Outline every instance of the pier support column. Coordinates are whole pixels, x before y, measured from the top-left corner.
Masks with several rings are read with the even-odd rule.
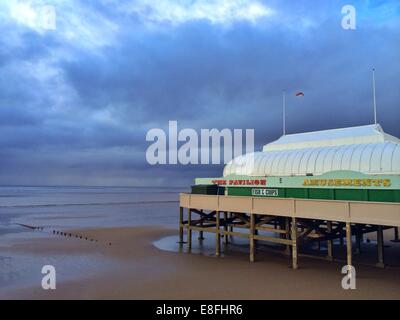
[[[356,235],[356,252],[357,254],[361,254],[361,248],[362,238],[362,234],[359,230]]]
[[[400,228],[396,227],[394,229],[394,240],[393,238],[392,242],[400,242],[399,235],[399,229]]]
[[[255,216],[254,214],[250,214],[250,238],[249,236],[250,242],[250,262],[254,262],[255,258],[255,242],[254,238],[255,232]]]
[[[204,240],[203,231],[200,231],[199,234],[198,240]],[[200,215],[200,221],[201,219],[200,223],[200,227],[203,227],[203,219],[202,215]],[[203,210],[200,210],[201,214],[202,214],[203,214]]]
[[[290,240],[290,221],[288,217],[285,217],[285,226],[286,236],[285,234],[286,240]],[[286,255],[290,255],[290,245],[286,245],[285,253]]]
[[[297,234],[297,223],[296,218],[293,217],[292,220],[291,232],[292,244],[292,267],[294,270],[298,269],[298,255],[297,241],[298,243]]]
[[[179,243],[182,244],[183,244],[183,232],[184,234],[183,229],[183,209],[184,211],[183,207],[180,207],[179,213],[180,211],[179,220]]]
[[[256,227],[257,221],[257,215],[255,215],[254,220],[254,235],[257,235],[258,237],[259,233],[259,229],[258,231]],[[257,247],[259,242],[258,241],[256,238],[254,241],[255,249],[255,251]]]
[[[347,255],[347,264],[348,266],[352,266],[352,238],[351,225],[348,221],[346,224],[346,237]]]
[[[188,227],[187,233],[187,235],[188,249],[190,253],[192,246],[192,237],[191,220],[191,212],[192,214],[190,207],[188,210],[188,224],[187,229]]]
[[[228,230],[228,213],[226,212],[224,212],[224,231],[227,232]],[[225,245],[227,245],[229,241],[228,240],[228,235],[226,234],[224,234],[224,241]]]
[[[384,260],[384,241],[383,230],[382,226],[378,226],[377,233],[377,245],[378,257],[378,261],[377,266],[383,268],[385,267]]]
[[[231,219],[235,219],[235,217],[234,213],[230,212],[228,212],[228,217]],[[232,232],[234,231],[234,227],[233,224],[231,225],[228,227],[228,229],[231,233]],[[234,238],[232,234],[230,237],[230,241],[233,242],[234,240]],[[233,223],[233,220],[232,222]]]
[[[282,219],[279,224],[279,230],[285,230],[285,221],[286,220]],[[284,239],[285,239],[285,234],[281,233],[279,233],[279,238]]]
[[[340,239],[340,245],[343,246],[344,244],[344,239],[343,235],[342,230],[341,231],[341,235],[339,239]],[[342,227],[340,224],[340,228],[342,229]]]
[[[227,212],[228,217],[230,220],[233,216],[234,215],[230,212]],[[228,229],[229,232],[233,232],[233,226],[229,226]],[[234,236],[230,236],[230,240],[232,241],[233,237]]]
[[[216,211],[216,255],[218,258],[221,254],[221,242],[220,225],[220,212],[218,211]]]
[[[329,261],[333,261],[333,240],[331,239],[327,241],[327,258]],[[332,223],[331,221],[327,221],[327,231],[330,237],[332,234]]]

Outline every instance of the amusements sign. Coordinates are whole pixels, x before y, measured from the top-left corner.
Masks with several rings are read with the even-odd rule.
[[[338,187],[343,186],[366,187],[390,187],[392,184],[390,179],[305,179],[303,185],[304,186],[333,186]]]

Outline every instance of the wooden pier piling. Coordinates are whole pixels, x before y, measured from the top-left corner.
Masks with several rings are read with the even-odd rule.
[[[377,245],[378,257],[378,261],[377,265],[378,267],[383,268],[385,267],[384,258],[384,241],[383,230],[382,226],[377,226]]]
[[[255,238],[254,240],[255,232],[255,216],[256,215],[252,214],[250,216],[250,262],[254,262],[255,260]]]
[[[182,244],[183,244],[184,227],[183,220],[183,212],[184,208],[182,207],[180,207],[179,222],[179,243]]]
[[[352,266],[352,236],[351,225],[348,221],[346,224],[346,238],[347,256],[347,264],[348,266]]]
[[[286,234],[285,237],[287,241],[290,241],[290,221],[288,217],[285,217],[285,230]],[[291,245],[287,244],[285,249],[285,253],[286,255],[290,255],[290,246]]]
[[[297,241],[297,222],[295,217],[293,217],[292,220],[292,230],[291,234],[292,246],[292,268],[296,270],[297,268],[298,270],[298,260]]]
[[[396,227],[394,229],[394,240],[393,238],[392,242],[400,242],[399,235],[399,229],[400,228]]]
[[[200,232],[199,230],[199,235],[198,240],[204,240],[204,237],[202,229]],[[200,225],[202,228],[203,224],[203,219],[205,219],[201,216],[200,221]],[[203,210],[200,210],[201,215],[202,215],[203,214]]]
[[[220,212],[218,211],[216,211],[216,256],[218,256],[218,258],[221,254],[221,241],[220,224]]]
[[[333,261],[333,241],[330,237],[327,242],[327,258],[329,261]],[[332,223],[331,221],[327,221],[327,233],[330,235],[332,232]]]
[[[224,237],[224,243],[226,246],[229,242],[228,237],[228,212],[224,212],[224,232],[225,230]]]
[[[187,235],[188,249],[190,253],[192,246],[192,236],[191,219],[191,214],[192,212],[190,208],[189,207],[188,214],[188,228]]]

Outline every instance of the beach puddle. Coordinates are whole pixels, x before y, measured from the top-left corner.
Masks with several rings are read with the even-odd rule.
[[[199,239],[197,235],[194,234],[192,240],[192,247],[190,251],[191,254],[198,254],[206,256],[215,256],[215,243],[216,245],[215,235],[205,234],[203,239]],[[174,235],[165,237],[153,242],[153,245],[160,250],[174,252],[185,253],[189,253],[187,242],[181,243],[179,241],[179,235]],[[241,253],[248,253],[249,240],[247,239],[236,237],[237,238],[228,237],[229,244],[225,245],[223,236],[221,239],[221,256],[232,254]],[[268,247],[276,248],[280,247],[272,244]],[[186,234],[184,237],[184,241],[186,241]],[[262,244],[259,249],[262,249]]]
[[[173,236],[168,236],[160,239],[152,243],[157,248],[164,251],[176,252],[183,253],[188,252],[188,247],[186,242],[182,243],[179,242],[179,236],[175,235]],[[200,240],[196,237],[193,237],[192,243],[192,247],[190,253],[194,254],[198,254],[206,256],[215,256],[215,237],[210,236]],[[226,250],[225,250],[224,246],[221,246],[221,253],[223,256]],[[242,246],[245,246],[245,241],[243,241]],[[239,246],[239,243],[236,244]]]

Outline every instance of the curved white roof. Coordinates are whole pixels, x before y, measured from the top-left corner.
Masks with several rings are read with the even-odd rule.
[[[224,167],[224,177],[232,174],[254,176],[290,176],[311,174],[318,175],[337,170],[348,170],[360,172],[367,174],[400,174],[400,139],[384,133],[379,124],[360,127],[339,129],[288,135],[282,137],[276,141],[264,146],[263,151],[241,156],[233,160]]]

